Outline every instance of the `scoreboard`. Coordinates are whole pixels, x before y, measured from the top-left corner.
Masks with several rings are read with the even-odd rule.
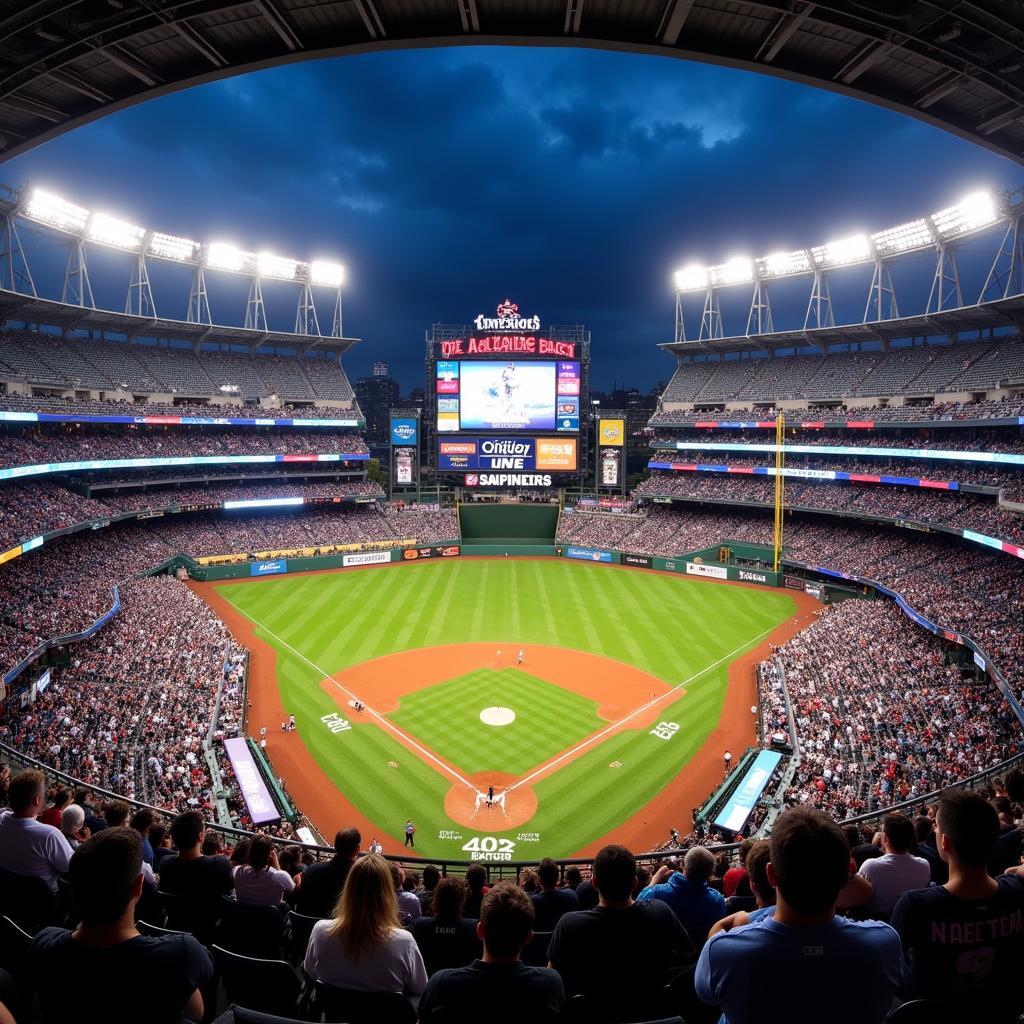
[[[428,462],[439,477],[450,485],[470,487],[551,487],[571,484],[585,463],[580,443],[589,405],[589,333],[579,326],[542,328],[539,316],[521,317],[517,306],[507,299],[498,306],[497,317],[478,315],[471,326],[436,325],[427,335],[427,399],[424,412]]]

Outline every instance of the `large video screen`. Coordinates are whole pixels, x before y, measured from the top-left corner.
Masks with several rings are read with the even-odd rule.
[[[441,360],[436,363],[436,389],[438,405],[438,432],[509,430],[579,432],[580,366],[579,362],[510,360],[504,361],[465,361]]]

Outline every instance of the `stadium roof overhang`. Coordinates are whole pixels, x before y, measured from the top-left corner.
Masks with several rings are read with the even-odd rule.
[[[966,333],[1009,327],[1024,331],[1024,295],[981,304],[897,319],[814,329],[785,331],[759,335],[663,343],[659,347],[679,355],[697,355],[758,350],[770,351],[810,347],[825,351],[837,345],[931,337],[954,337]]]
[[[287,332],[257,331],[228,326],[191,323],[164,318],[149,318],[89,308],[31,296],[0,288],[0,323],[17,322],[60,328],[64,332],[100,332],[135,340],[139,338],[188,342],[195,346],[206,344],[241,346],[252,350],[269,347],[295,350],[300,353],[325,352],[341,356],[360,339],[299,335]]]
[[[132,104],[195,84],[287,62],[375,50],[458,44],[574,45],[666,55],[763,72],[858,97],[929,122],[1020,162],[1024,159],[1024,8],[1015,0],[557,0],[91,0],[0,0],[0,160],[16,155],[70,129]]]

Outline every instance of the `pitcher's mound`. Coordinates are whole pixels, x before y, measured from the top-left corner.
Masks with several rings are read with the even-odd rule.
[[[515,721],[516,715],[514,711],[510,708],[498,706],[494,706],[483,709],[479,715],[481,722],[487,725],[499,727],[508,725]]]

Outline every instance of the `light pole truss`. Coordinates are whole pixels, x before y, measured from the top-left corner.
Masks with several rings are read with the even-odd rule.
[[[144,228],[99,211],[86,209],[53,194],[37,189],[4,189],[13,198],[0,200],[0,289],[40,299],[30,265],[31,246],[23,245],[23,225],[32,228],[25,240],[40,233],[50,248],[55,235],[68,247],[59,301],[87,310],[97,310],[87,255],[94,245],[130,256],[124,314],[155,321],[158,317],[151,261],[190,268],[191,279],[184,311],[184,322],[207,327],[239,328],[238,322],[218,324],[213,319],[207,277],[208,272],[246,276],[250,283],[244,314],[239,313],[245,329],[266,334],[271,332],[263,285],[268,281],[294,286],[298,289],[293,334],[308,340],[303,349],[310,349],[323,337],[342,339],[342,296],[346,269],[335,261],[316,259],[307,262],[281,257],[269,252],[249,252],[224,243],[201,244],[190,239]],[[331,333],[323,335],[316,303],[318,290],[332,293]]]
[[[696,317],[698,296],[703,299],[699,333],[694,345],[713,348],[716,341],[748,338],[762,347],[767,347],[759,340],[790,327],[778,327],[769,296],[769,286],[786,279],[807,278],[809,288],[802,328],[804,332],[837,327],[831,288],[833,275],[860,268],[871,270],[861,324],[881,323],[901,318],[894,273],[895,261],[909,255],[931,253],[935,262],[929,293],[913,296],[916,313],[932,314],[965,307],[957,247],[966,240],[999,237],[999,244],[976,304],[1024,294],[1024,189],[1010,193],[985,191],[970,194],[955,205],[901,225],[868,234],[857,234],[816,246],[754,258],[736,256],[719,265],[688,264],[674,275],[675,307],[675,344],[686,344],[687,301],[693,302],[692,315]],[[720,292],[744,286],[752,288],[744,333],[727,332],[721,311]]]

